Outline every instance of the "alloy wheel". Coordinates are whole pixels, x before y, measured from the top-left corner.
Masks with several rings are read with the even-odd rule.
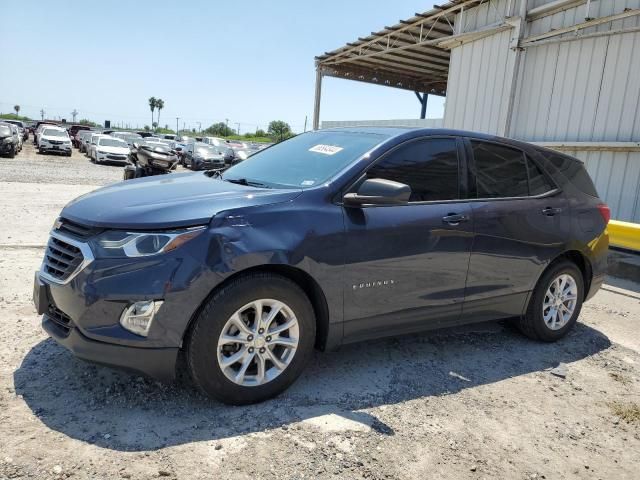
[[[218,339],[217,358],[219,366],[226,377],[237,385],[248,387],[263,385],[270,382],[284,372],[294,358],[298,346],[300,329],[296,315],[290,307],[281,301],[270,299],[258,299],[238,309],[226,322]]]
[[[547,327],[552,330],[558,330],[564,327],[570,320],[576,308],[578,290],[576,281],[571,275],[564,273],[557,276],[550,284],[545,294],[543,302],[543,315],[544,321]]]

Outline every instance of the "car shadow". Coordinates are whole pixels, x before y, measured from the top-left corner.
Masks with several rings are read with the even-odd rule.
[[[494,322],[345,346],[336,352],[315,354],[303,375],[288,391],[276,398],[258,405],[232,407],[207,399],[186,379],[169,386],[134,375],[83,362],[49,339],[34,346],[14,373],[15,391],[46,426],[75,439],[118,451],[144,451],[199,441],[213,440],[277,428],[327,415],[331,422],[347,422],[347,428],[369,427],[383,435],[394,435],[394,430],[364,409],[427,397],[444,395],[547,369],[586,358],[609,347],[610,340],[597,330],[579,323],[565,339],[553,344],[537,342],[526,339],[506,323]]]

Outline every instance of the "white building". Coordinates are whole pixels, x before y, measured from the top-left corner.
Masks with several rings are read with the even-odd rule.
[[[423,110],[429,94],[446,95],[444,127],[484,132],[543,144],[569,153],[584,160],[602,198],[610,205],[614,218],[640,223],[640,46],[640,0],[460,0],[453,1],[316,58],[318,73],[315,126],[318,126],[322,75],[329,75],[422,92]]]

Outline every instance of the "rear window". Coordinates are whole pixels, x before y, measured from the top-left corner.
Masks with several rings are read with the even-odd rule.
[[[582,162],[578,160],[568,156],[557,154],[544,152],[543,154],[551,164],[559,170],[573,185],[584,193],[591,196],[598,197],[598,194],[592,180]]]

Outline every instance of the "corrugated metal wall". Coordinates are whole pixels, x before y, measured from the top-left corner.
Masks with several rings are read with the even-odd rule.
[[[444,126],[508,136],[529,141],[602,141],[613,142],[640,141],[640,32],[620,34],[529,47],[521,54],[510,127],[506,133],[509,81],[514,65],[515,53],[508,47],[514,30],[495,34],[452,49],[444,121]],[[573,154],[584,160],[601,196],[611,207],[614,218],[640,223],[640,152],[580,152]],[[493,0],[456,17],[456,27],[462,25],[465,32],[494,23],[507,14],[508,0]],[[585,4],[531,21],[526,25],[525,37],[584,22],[586,11]],[[640,0],[591,0],[589,17],[601,17],[640,7]],[[640,17],[635,16],[580,31],[581,35],[609,30],[640,26]],[[553,0],[529,0],[529,9],[549,3]],[[517,2],[513,12],[519,12]]]

